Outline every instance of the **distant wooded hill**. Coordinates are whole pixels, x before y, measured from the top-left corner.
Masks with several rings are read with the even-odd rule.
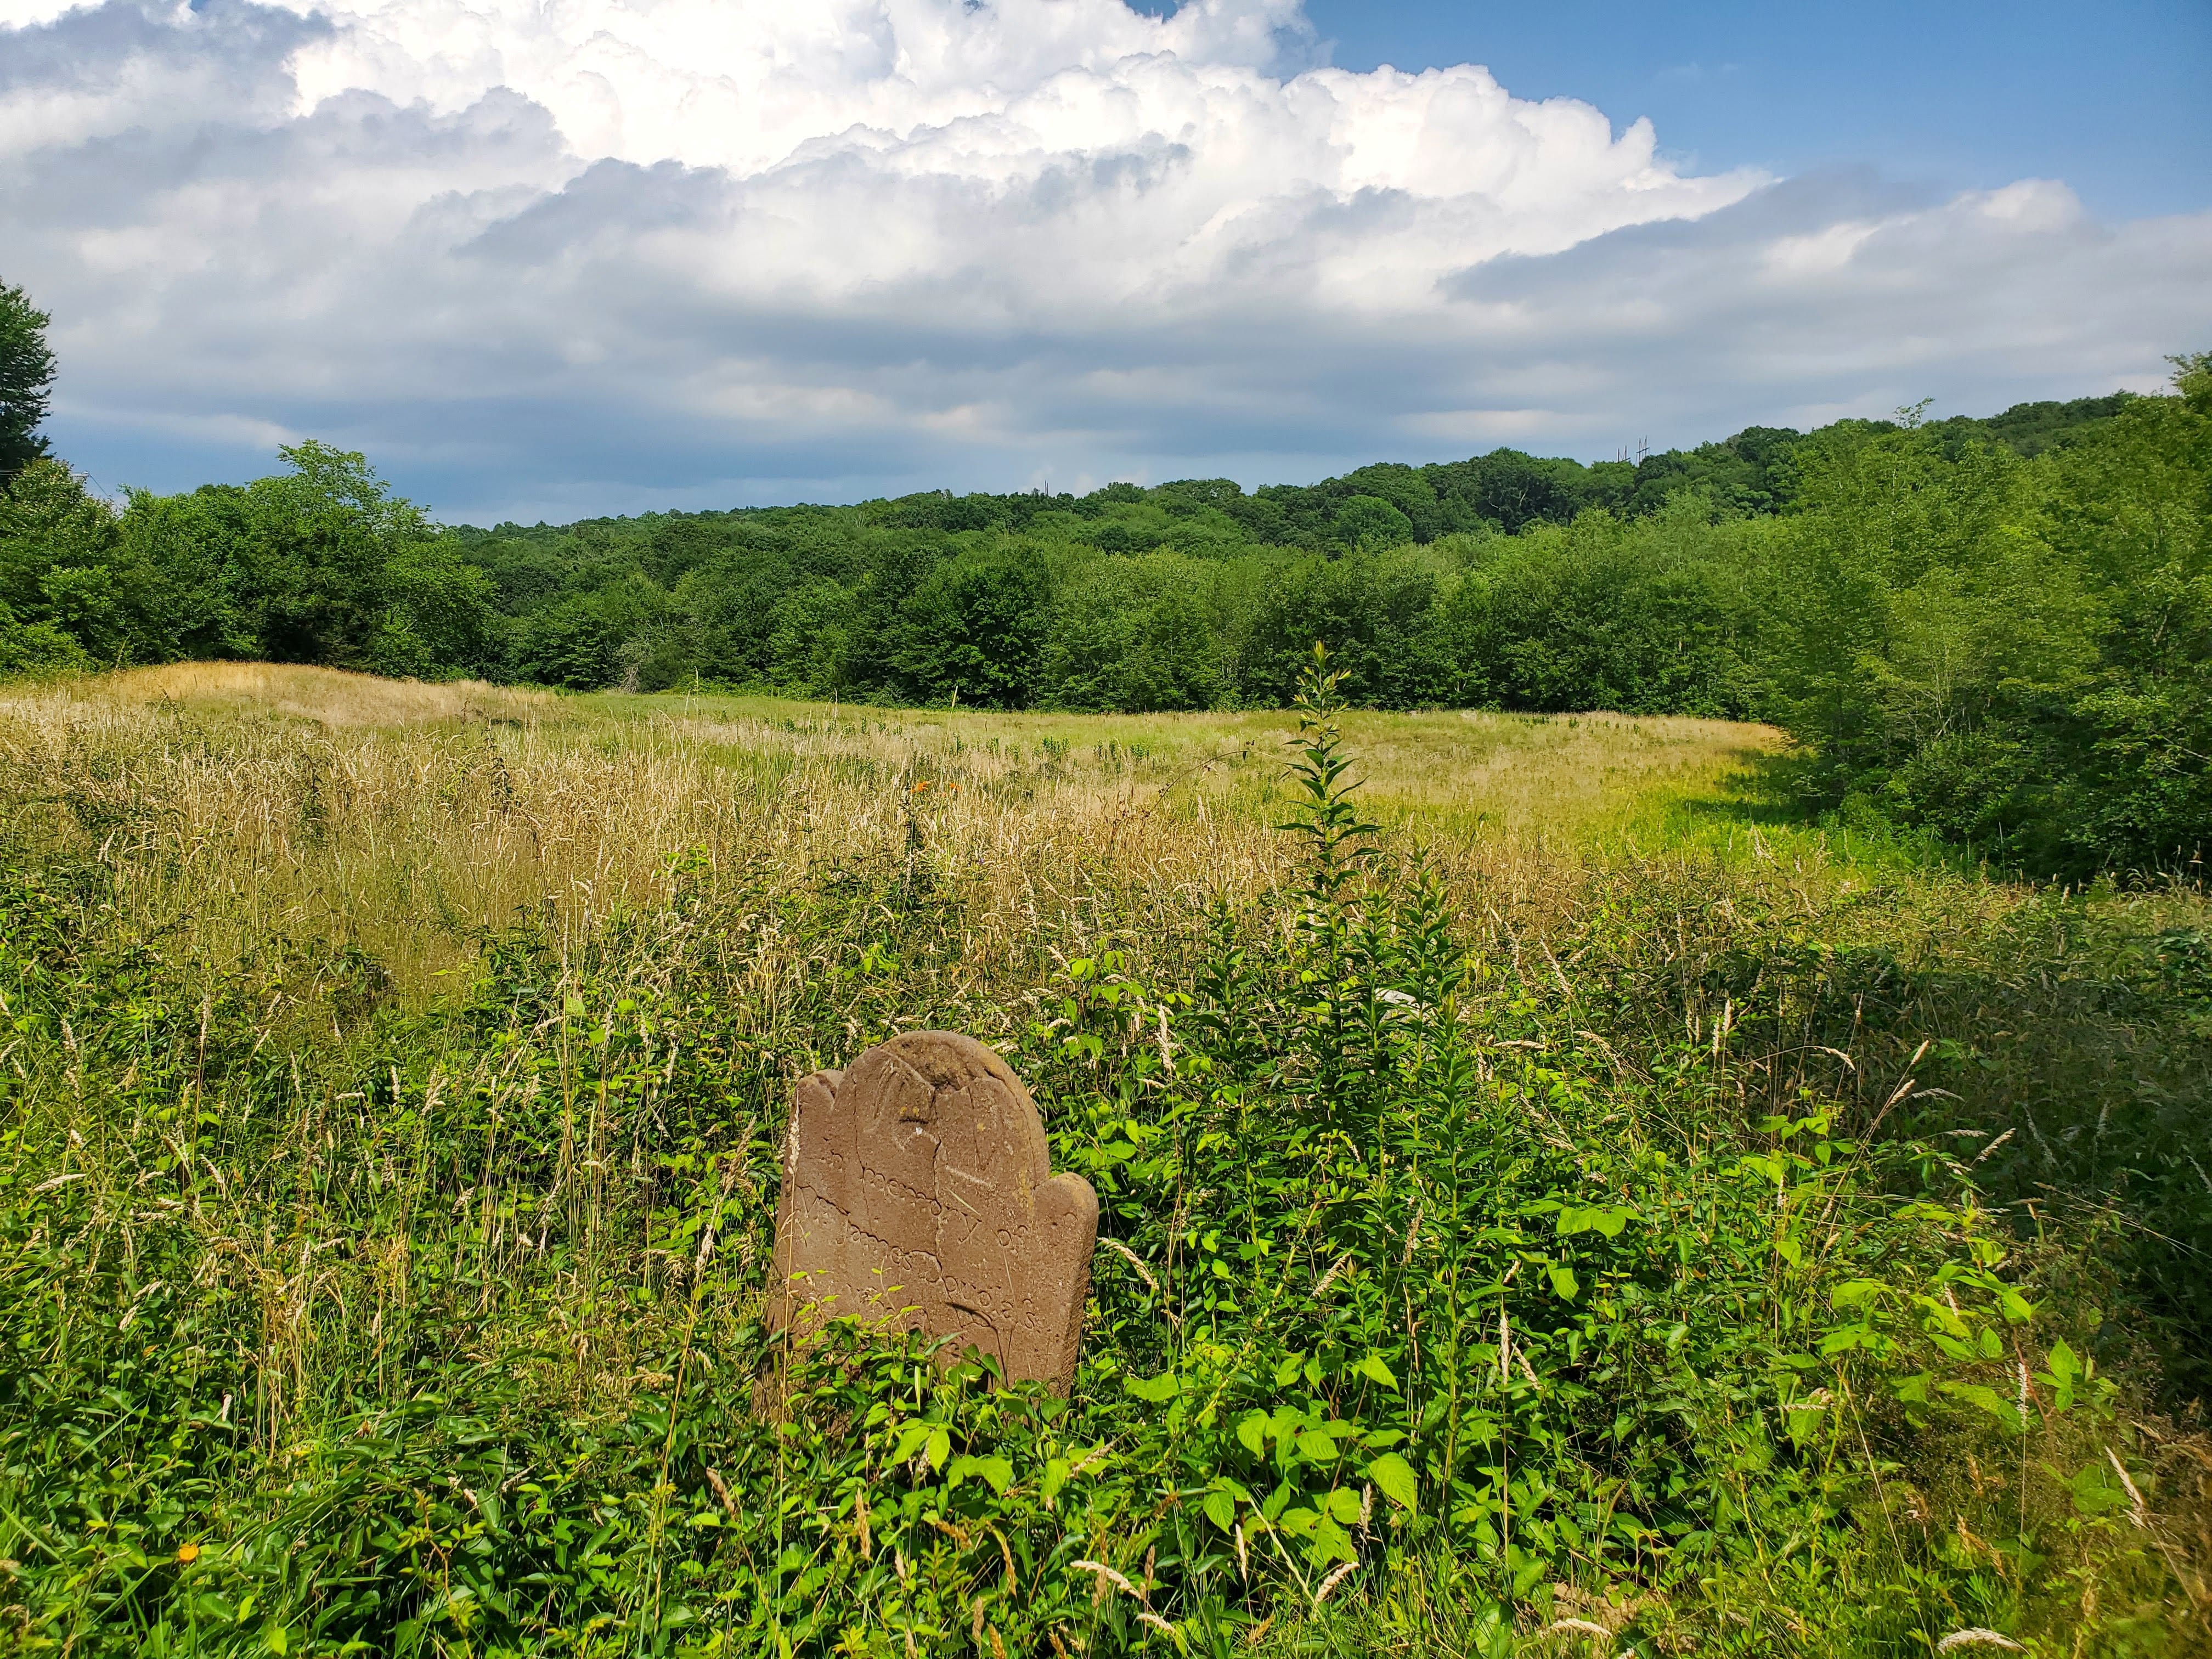
[[[641,528],[662,547],[708,539],[661,526],[845,510],[861,514],[870,524],[953,532],[989,530],[1068,532],[1105,551],[1128,554],[1170,545],[1200,552],[1225,545],[1273,545],[1327,551],[1406,542],[1424,544],[1455,532],[1516,532],[1532,522],[1565,523],[1592,507],[1631,516],[1652,513],[1684,489],[1701,489],[1721,511],[1757,515],[1784,508],[1795,495],[1790,455],[1806,434],[1791,428],[1750,427],[1725,440],[1650,454],[1641,460],[1585,463],[1502,448],[1463,461],[1419,465],[1379,462],[1312,485],[1263,486],[1248,495],[1231,479],[1183,480],[1149,488],[1118,483],[1082,496],[1032,492],[998,495],[934,491],[841,509],[803,507],[586,520],[563,526],[503,524],[489,532],[462,530],[471,541],[557,543],[597,531],[623,537]],[[2117,416],[2135,394],[2122,392],[2102,397],[2020,404],[1993,417],[1953,417],[1923,427],[1953,454],[1972,441],[2001,443],[2026,458],[2071,440]],[[1845,421],[1822,431],[1876,434],[1900,430],[1894,421]]]
[[[2178,359],[2177,393],[2021,404],[1988,419],[1838,422],[1808,434],[1759,427],[1697,448],[1594,465],[1508,450],[1431,466],[1376,464],[1316,484],[1243,489],[1228,479],[1111,485],[1087,495],[930,493],[860,503],[649,514],[556,526],[440,526],[386,487],[362,457],[311,443],[284,451],[285,474],[167,497],[134,491],[118,514],[50,458],[22,466],[0,509],[0,672],[225,656],[329,664],[423,678],[473,676],[575,690],[713,687],[898,703],[1148,711],[1283,704],[1316,640],[1327,642],[1360,703],[1692,714],[1771,720],[1798,738],[1808,802],[1934,829],[2030,867],[2074,872],[2191,859],[2212,816],[2212,588],[2207,580],[2212,374],[2202,356]]]

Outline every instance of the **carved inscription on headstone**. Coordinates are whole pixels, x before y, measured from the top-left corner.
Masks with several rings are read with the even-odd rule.
[[[1008,1380],[1043,1379],[1064,1394],[1072,1382],[1098,1219],[1096,1194],[1080,1176],[1051,1174],[1047,1139],[1036,1108],[1020,1079],[984,1044],[954,1032],[905,1033],[866,1052],[843,1072],[817,1072],[799,1082],[788,1137],[776,1225],[776,1269],[782,1291],[781,1322],[803,1331],[837,1316],[946,1338],[953,1352],[969,1344],[998,1359]]]

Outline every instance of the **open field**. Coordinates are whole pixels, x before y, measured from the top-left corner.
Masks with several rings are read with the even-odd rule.
[[[1066,1654],[1303,1651],[2166,1655],[2212,1651],[2212,1445],[2207,1445],[2212,957],[2199,890],[2053,892],[1784,823],[1743,793],[1768,731],[1686,720],[1312,712],[1353,763],[1375,838],[1328,829],[1328,791],[1291,767],[1293,714],[1016,715],[394,683],[311,669],[185,664],[0,694],[0,1641],[50,1652]],[[1103,1233],[1077,1389],[1062,1404],[857,1340],[793,1354],[763,1328],[777,1145],[794,1079],[917,1025],[971,1030],[1031,1080],[1065,1167],[1098,1188]]]
[[[1284,849],[1268,830],[1286,811],[1286,713],[1079,717],[860,708],[741,697],[554,696],[479,684],[422,685],[310,668],[190,663],[0,694],[0,763],[19,779],[18,807],[115,835],[110,858],[147,853],[130,889],[151,924],[187,910],[195,927],[229,931],[225,949],[272,933],[345,939],[371,951],[412,994],[470,957],[481,934],[549,908],[561,927],[587,934],[622,906],[665,902],[672,860],[696,847],[710,860],[769,854],[796,879],[823,860],[904,851],[911,831],[942,859],[988,872],[994,915],[1056,907],[1103,858],[1125,879],[1210,895],[1246,895],[1279,878]],[[1346,717],[1370,813],[1476,863],[1520,896],[1555,882],[1584,843],[1642,834],[1657,843],[1670,810],[1726,798],[1729,777],[1776,742],[1765,729],[1687,719],[1368,713]]]

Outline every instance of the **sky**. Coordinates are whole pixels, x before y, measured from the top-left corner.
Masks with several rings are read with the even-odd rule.
[[[1519,97],[1578,97],[1607,112],[1618,125],[1644,115],[1656,123],[1663,153],[1703,167],[1756,166],[1779,174],[1862,164],[1942,189],[1993,189],[2029,176],[2063,179],[2095,214],[2128,218],[2212,207],[2212,2],[2179,0],[1854,0],[1849,7],[1799,0],[1702,0],[1701,3],[1620,4],[1612,0],[1549,0],[1546,5],[1321,0],[1306,9],[1339,65],[1357,70],[1483,62]]]
[[[362,451],[402,490],[452,522],[858,498],[926,488],[1086,489],[1115,478],[1305,482],[1369,461],[1453,459],[1503,445],[1589,459],[1714,439],[1750,424],[1807,426],[1930,399],[1938,416],[2162,384],[2166,355],[2212,343],[2212,3],[1814,4],[1452,4],[1339,0],[0,0],[0,282],[22,284],[54,319],[54,447],[103,489],[176,489],[274,471],[278,446],[312,437]]]

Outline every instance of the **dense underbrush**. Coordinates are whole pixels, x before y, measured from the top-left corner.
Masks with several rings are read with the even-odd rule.
[[[1023,1654],[1285,1650],[2178,1654],[2206,1650],[2208,1447],[2191,1430],[2207,1324],[2203,1270],[2206,963],[2188,929],[2096,927],[2065,900],[1978,922],[1981,968],[1909,937],[1928,920],[1875,895],[1826,908],[1784,878],[1621,866],[1558,929],[1472,909],[1448,867],[1358,822],[1326,674],[1306,681],[1294,880],[1244,902],[1158,891],[1097,860],[1079,902],[1032,920],[1030,959],[979,953],[967,879],[921,842],[789,872],[705,848],[675,868],[667,905],[626,909],[584,938],[528,923],[485,939],[474,984],[431,1010],[403,1006],[375,958],[346,944],[274,937],[212,962],[116,902],[116,865],[96,838],[18,842],[0,884],[0,1629],[35,1652]],[[1045,1107],[1056,1162],[1098,1188],[1103,1231],[1078,1382],[1066,1401],[848,1329],[793,1352],[764,1326],[777,1147],[793,1078],[916,1024],[969,1030],[1004,1050]]]

